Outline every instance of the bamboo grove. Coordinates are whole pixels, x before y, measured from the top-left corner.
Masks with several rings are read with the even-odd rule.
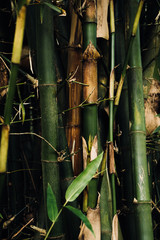
[[[160,25],[160,0],[23,0],[0,0],[0,7],[0,239],[16,239],[99,240],[145,240],[160,239],[160,140]]]

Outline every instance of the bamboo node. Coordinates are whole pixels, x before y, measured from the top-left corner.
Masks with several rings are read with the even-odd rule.
[[[47,87],[45,86],[57,87],[57,84],[39,84],[39,87]]]
[[[90,61],[96,61],[100,58],[100,54],[99,53],[95,47],[92,43],[91,40],[89,44],[90,45],[88,45],[83,54],[83,60]]]
[[[63,240],[65,236],[65,234],[61,234],[61,235],[53,237],[48,237],[48,239],[59,239]]]
[[[58,161],[57,159],[57,161],[49,160],[41,160],[42,163],[56,163],[57,165]]]
[[[141,204],[152,204],[152,201],[150,200],[137,200],[135,197],[133,200],[133,204],[138,204],[136,205]]]
[[[146,135],[146,132],[144,131],[136,130],[134,131],[130,131],[129,135],[130,134],[131,135],[135,133],[141,133],[145,135]]]

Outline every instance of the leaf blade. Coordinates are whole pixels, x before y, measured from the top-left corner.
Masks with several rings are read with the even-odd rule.
[[[66,208],[78,217],[79,217],[89,230],[93,233],[93,234],[95,238],[95,233],[94,232],[91,224],[87,217],[82,213],[82,211],[69,205],[64,207]]]
[[[47,193],[47,211],[49,219],[53,222],[54,222],[58,214],[58,210],[57,205],[56,198],[53,192],[50,184],[48,182]]]
[[[65,195],[65,198],[67,202],[71,202],[75,200],[80,194],[84,189],[92,178],[97,170],[102,160],[103,155],[103,151],[102,153],[98,155],[96,159],[89,163],[85,170],[74,180],[68,188]]]

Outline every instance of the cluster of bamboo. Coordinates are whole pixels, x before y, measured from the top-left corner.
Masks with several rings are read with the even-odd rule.
[[[25,0],[18,3],[16,24],[11,62],[11,69],[8,89],[2,122],[0,149],[0,198],[2,198],[6,182],[7,168],[12,170],[8,163],[7,167],[8,152],[10,153],[9,141],[10,127],[12,131],[13,116],[13,104],[17,86],[18,72],[28,78],[34,85],[37,81],[30,77],[19,68],[26,22],[26,33],[28,44],[33,53],[32,58],[34,69],[34,74],[38,80],[40,100],[41,121],[40,125],[41,129],[40,134],[34,132],[36,128],[30,123],[30,131],[18,135],[33,135],[41,138],[41,158],[43,189],[43,205],[39,211],[45,221],[38,219],[38,226],[46,229],[50,229],[45,238],[56,239],[114,240],[127,239],[153,240],[153,233],[151,207],[151,192],[149,178],[146,148],[146,137],[145,114],[143,90],[143,75],[141,59],[141,43],[139,27],[140,18],[145,2],[144,0],[115,1],[93,0],[57,1],[53,2],[49,0],[37,1]],[[95,169],[93,161],[104,150],[102,162],[83,191],[83,196],[73,201],[68,209],[74,213],[73,207],[81,208],[91,223],[93,231],[89,231],[84,224],[79,231],[80,221],[68,211],[60,215],[65,193],[73,181],[84,169]],[[52,217],[47,216],[48,184],[53,191],[57,205],[55,210],[57,214],[54,219],[54,227],[50,228]],[[116,164],[115,158],[120,162],[124,170],[121,189],[124,201],[119,197],[119,179],[117,174],[121,174],[119,169],[119,163]],[[159,52],[159,44],[153,61],[149,58],[145,64],[151,68],[158,69],[157,61]],[[30,97],[22,101],[19,87],[17,87],[23,117],[22,122],[25,127],[25,109],[24,104]],[[40,203],[41,199],[37,194],[34,179],[28,165],[27,166],[37,199]],[[127,209],[126,216],[119,217],[118,213],[122,203]],[[119,146],[121,154],[115,155],[115,143],[120,140]],[[151,80],[150,71],[145,71],[144,76]],[[35,233],[34,239],[40,239],[40,234]],[[122,134],[117,137],[118,125]],[[81,213],[75,213],[79,218],[83,220]],[[2,55],[2,59],[8,64],[6,57]],[[149,4],[146,0],[145,12]],[[31,138],[32,143],[36,142],[35,138]],[[83,174],[85,183],[87,174]],[[124,14],[123,7],[125,8],[127,14]],[[68,21],[71,25],[68,31]],[[79,186],[77,181],[74,188]],[[88,172],[88,179],[92,176]]]

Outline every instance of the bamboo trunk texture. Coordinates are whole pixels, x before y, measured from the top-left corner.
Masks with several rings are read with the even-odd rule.
[[[121,225],[123,233],[124,233],[124,238],[131,239],[136,239],[135,233],[136,233],[135,229],[133,209],[133,195],[132,172],[132,165],[130,153],[130,149],[129,128],[129,110],[128,95],[128,91],[127,78],[125,78],[124,83],[122,90],[119,106],[116,119],[120,126],[120,130],[122,133],[120,137],[120,151],[121,167],[125,170],[122,177],[122,197],[125,201],[123,202],[128,209],[128,213],[123,218],[124,224]],[[116,48],[115,52],[116,56],[116,65],[120,65],[119,66],[116,72],[117,79],[119,79],[120,72],[121,72],[125,57],[125,31],[124,27],[125,19],[123,12],[125,8],[124,1],[120,2],[116,0],[115,7],[115,13],[116,17],[115,22],[116,26],[116,38],[115,40],[116,44]],[[125,227],[127,223],[127,230]]]
[[[59,210],[61,207],[61,197],[59,169],[58,156],[57,148],[58,146],[58,121],[57,98],[57,87],[55,67],[54,50],[54,33],[53,28],[54,24],[53,17],[53,11],[49,7],[45,6],[38,6],[37,9],[36,23],[37,31],[37,66],[39,83],[40,93],[41,119],[42,136],[54,147],[49,146],[46,142],[42,141],[42,149],[41,156],[42,166],[43,184],[45,212],[46,229],[48,230],[51,224],[47,216],[47,206],[46,208],[47,200],[47,187],[48,183],[50,184],[54,193],[55,194],[58,208]],[[62,224],[62,220],[61,215],[50,234],[50,237],[54,237],[54,239],[64,239],[64,234]],[[43,13],[43,19],[40,18],[42,11]]]
[[[130,123],[130,127],[129,129],[130,133],[131,149],[131,153],[133,168],[133,173],[134,195],[135,210],[136,218],[135,216],[136,226],[136,239],[144,240],[149,240],[153,239],[153,235],[151,213],[151,199],[149,189],[148,172],[146,154],[146,139],[145,124],[144,105],[143,90],[142,73],[141,58],[140,47],[140,43],[139,28],[137,34],[134,39],[133,45],[131,50],[131,54],[129,59],[129,63],[130,67],[128,73],[128,81],[129,101]],[[134,17],[137,10],[138,2],[137,0],[129,0],[129,10],[130,26],[132,26]]]
[[[93,140],[97,134],[97,129],[98,111],[96,102],[98,98],[98,93],[97,70],[97,61],[100,56],[96,48],[97,19],[96,12],[96,2],[93,0],[87,0],[85,3],[86,9],[84,13],[83,20],[83,77],[83,100],[87,105],[83,110],[83,136],[87,144],[90,138],[93,142]],[[95,208],[97,204],[97,194],[98,178],[93,178],[89,184],[88,189],[88,207]]]
[[[72,76],[71,77],[68,81],[69,109],[71,109],[68,113],[67,120],[66,133],[69,149],[72,154],[74,175],[77,176],[82,170],[81,146],[81,109],[78,107],[82,101],[82,84],[81,86],[82,78],[82,48],[81,44],[82,34],[82,28],[81,23],[77,15],[72,8],[71,11],[71,28],[69,44],[68,51],[68,76]]]

